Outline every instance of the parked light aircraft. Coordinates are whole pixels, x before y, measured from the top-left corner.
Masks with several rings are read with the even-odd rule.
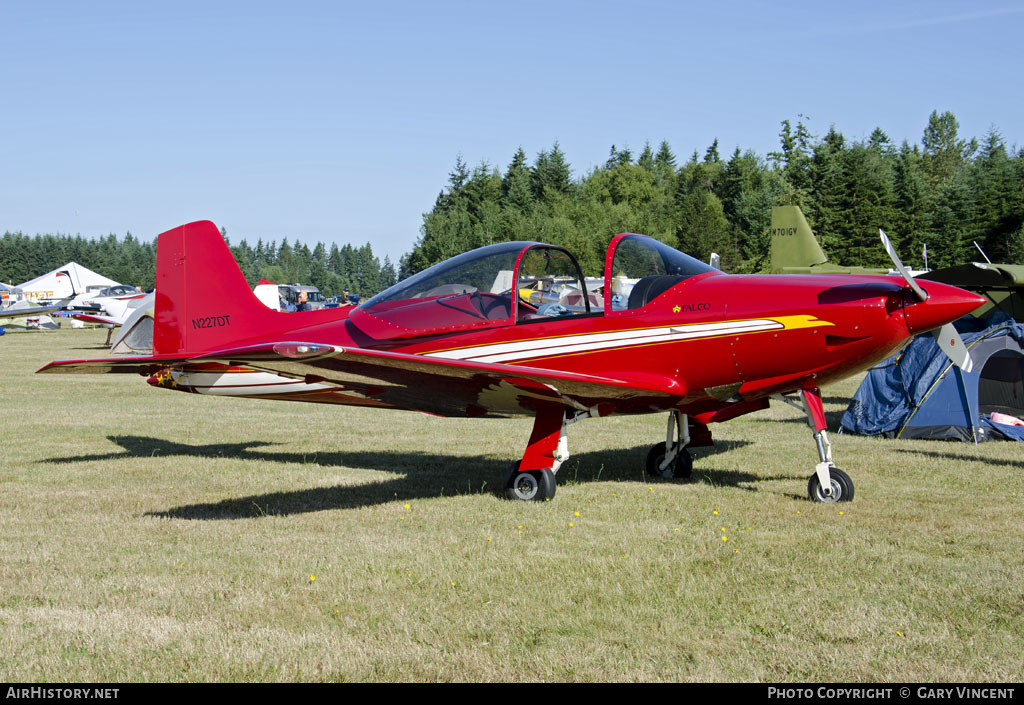
[[[994,309],[1002,310],[1019,322],[1024,321],[1024,265],[983,262],[973,262],[966,264],[953,266],[928,272],[920,275],[920,279],[947,283],[985,296],[988,300],[988,304],[974,311],[973,316],[982,316]]]
[[[555,473],[568,457],[567,428],[577,420],[621,414],[667,413],[666,439],[647,454],[647,472],[664,477],[688,477],[693,466],[688,447],[711,444],[710,424],[766,408],[772,396],[801,406],[811,427],[819,458],[807,486],[812,501],[849,501],[855,489],[849,476],[834,465],[819,388],[877,364],[905,345],[913,334],[937,329],[954,343],[960,338],[949,323],[984,303],[983,298],[948,285],[889,276],[728,275],[642,234],[621,234],[612,239],[606,253],[603,288],[589,292],[575,258],[562,247],[535,242],[504,242],[465,253],[416,274],[358,306],[287,314],[269,309],[254,297],[215,224],[201,220],[159,235],[152,355],[49,363],[40,373],[132,373],[145,375],[152,386],[195,393],[412,410],[453,417],[534,416],[533,429],[523,455],[506,476],[505,493],[510,499],[547,500],[556,494]],[[611,296],[614,280],[636,282]]]
[[[892,268],[873,268],[857,266],[844,266],[830,262],[818,242],[804,215],[798,206],[774,206],[771,213],[770,240],[770,272],[775,273],[796,274],[800,273],[823,274],[859,274],[863,275],[882,274],[896,274]],[[921,271],[911,271],[915,277]]]
[[[72,294],[62,299],[51,300],[45,305],[40,305],[30,301],[22,301],[0,311],[0,319],[26,317],[50,320],[50,324],[39,327],[46,328],[59,328],[45,314],[53,312],[77,312],[93,314],[94,318],[86,318],[82,316],[72,316],[82,320],[109,325],[120,325],[130,313],[130,309],[138,305],[137,300],[146,295],[135,287],[120,284],[102,288],[92,287],[85,293],[76,292],[72,277],[64,270],[55,274],[66,277],[71,286]]]
[[[155,294],[140,294],[123,298],[112,297],[104,303],[100,310],[78,310],[72,309],[72,318],[108,328],[108,336],[105,345],[110,346],[115,329],[124,327],[128,322],[136,320],[154,306]]]
[[[73,295],[72,299],[65,304],[66,310],[98,313],[111,318],[125,318],[125,313],[134,302],[144,297],[145,293],[136,287],[119,284],[81,294]]]
[[[72,296],[46,305],[42,305],[32,301],[26,300],[19,301],[6,308],[0,310],[0,319],[11,319],[26,318],[27,327],[39,329],[54,329],[59,327],[47,314],[53,312],[63,311],[68,303],[75,297],[73,281],[72,284]],[[71,282],[71,277],[65,270],[55,273],[57,277],[64,276]],[[43,325],[37,325],[44,320],[48,322]]]
[[[7,308],[0,309],[0,322],[5,326],[30,330],[47,330],[56,329],[60,327],[48,314],[62,309],[58,307],[43,306],[29,302],[20,302]]]

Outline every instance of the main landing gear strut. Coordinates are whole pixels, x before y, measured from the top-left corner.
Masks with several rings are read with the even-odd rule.
[[[527,501],[549,501],[554,497],[556,490],[555,476],[559,468],[569,457],[567,437],[567,427],[579,420],[599,415],[596,410],[586,410],[567,416],[565,407],[560,404],[541,405],[538,409],[530,439],[522,460],[513,464],[506,476],[504,483],[505,494],[508,499]]]
[[[583,419],[600,415],[596,408],[567,414],[563,405],[546,405],[538,409],[530,439],[522,460],[512,465],[505,478],[504,491],[508,499],[528,501],[548,501],[554,497],[556,490],[555,476],[559,468],[569,457],[566,429],[571,424]],[[686,479],[692,475],[693,460],[687,447],[692,442],[689,417],[674,409],[669,414],[665,441],[654,446],[647,455],[646,468],[648,475],[668,479]],[[707,446],[710,436],[702,442]],[[703,439],[697,438],[699,445]]]
[[[585,418],[599,415],[595,408],[567,415],[565,406],[557,403],[538,407],[532,433],[522,460],[514,464],[505,477],[504,489],[507,499],[527,501],[548,501],[554,497],[556,490],[555,476],[559,468],[569,457],[566,429],[569,425]],[[808,483],[808,496],[813,501],[828,503],[852,501],[854,494],[853,481],[847,474],[835,466],[828,437],[820,389],[811,386],[799,391],[800,402],[781,395],[773,397],[803,410],[806,416],[818,449],[819,461]],[[686,479],[692,475],[693,460],[688,448],[692,442],[689,417],[676,409],[669,413],[665,441],[652,447],[646,461],[646,472],[653,477]],[[704,438],[699,431],[703,427],[698,423],[697,445],[708,445],[710,437]]]
[[[669,412],[665,442],[659,443],[652,447],[648,454],[646,462],[646,470],[649,475],[665,479],[686,479],[691,476],[693,467],[693,459],[687,447],[690,443],[689,423],[688,416],[677,410],[673,410]]]
[[[832,457],[832,449],[828,437],[820,391],[816,386],[799,390],[800,406],[806,415],[818,449],[819,461],[815,467],[815,474],[810,477],[808,484],[808,496],[812,501],[830,503],[851,501],[854,496],[854,487],[852,479],[846,473],[835,466]],[[782,396],[776,398],[797,407],[796,403],[791,399]]]

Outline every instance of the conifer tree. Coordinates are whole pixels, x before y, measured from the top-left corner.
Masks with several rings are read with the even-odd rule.
[[[637,165],[649,172],[653,173],[655,172],[656,164],[654,154],[649,142],[646,142],[643,150],[637,160]]]
[[[924,253],[926,247],[934,253],[936,244],[930,225],[927,183],[923,169],[921,155],[916,146],[912,149],[905,140],[893,162],[894,194],[894,208],[893,231],[897,234],[901,244],[900,248],[905,262],[914,262],[919,256],[922,268],[924,265]]]
[[[970,142],[960,139],[958,134],[959,124],[953,113],[933,111],[929,118],[929,122],[924,132],[922,143],[924,147],[923,156],[923,166],[933,189],[938,190],[943,188],[953,177],[955,173],[978,146],[975,141]]]
[[[502,181],[502,205],[521,211],[527,211],[531,209],[534,203],[534,196],[531,184],[531,177],[525,153],[521,146],[514,156]]]

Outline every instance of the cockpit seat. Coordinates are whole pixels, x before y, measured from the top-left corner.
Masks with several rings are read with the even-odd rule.
[[[672,287],[688,278],[689,275],[651,275],[640,279],[633,287],[628,299],[627,308],[632,310],[643,307]]]

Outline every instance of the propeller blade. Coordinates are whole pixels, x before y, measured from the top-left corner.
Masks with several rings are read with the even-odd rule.
[[[898,271],[913,291],[918,300],[922,302],[927,299],[927,294],[906,270],[899,258],[887,235],[880,229],[881,240],[886,251]]]
[[[967,348],[959,334],[952,323],[947,323],[933,333],[940,348],[950,360],[964,371],[968,373],[973,370],[973,361]]]
[[[940,348],[950,360],[965,372],[971,372],[973,368],[973,361],[965,344],[952,323],[947,323],[933,333]],[[912,290],[919,302],[925,302],[929,298],[927,294],[905,268],[886,234],[880,229],[880,235],[884,248],[898,271]]]

